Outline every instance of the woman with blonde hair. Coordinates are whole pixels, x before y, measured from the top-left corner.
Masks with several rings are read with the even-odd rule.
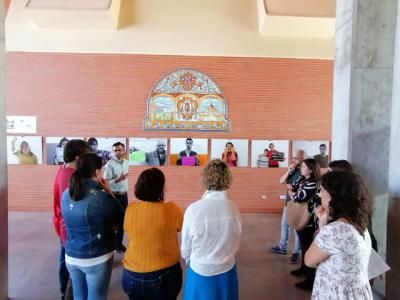
[[[219,159],[212,159],[205,167],[202,173],[202,181],[206,190],[201,199],[190,205],[185,212],[182,233],[181,253],[187,264],[186,279],[183,294],[183,300],[238,300],[238,284],[235,255],[239,248],[241,233],[241,221],[240,214],[236,206],[227,196],[227,192],[232,182],[232,174],[227,164]]]

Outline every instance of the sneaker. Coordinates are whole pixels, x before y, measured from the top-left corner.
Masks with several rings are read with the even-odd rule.
[[[287,250],[285,249],[281,249],[278,245],[274,245],[276,246],[273,246],[269,248],[269,252],[281,254],[285,255],[287,254]]]
[[[298,264],[300,262],[300,258],[299,253],[293,253],[289,261],[290,264]]]
[[[290,272],[291,275],[301,277],[305,276],[304,271],[301,267],[300,269],[297,269]]]

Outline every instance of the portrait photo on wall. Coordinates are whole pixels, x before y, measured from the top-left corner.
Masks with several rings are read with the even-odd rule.
[[[251,147],[251,166],[259,168],[284,168],[288,167],[289,140],[252,140]]]
[[[7,136],[7,160],[8,164],[28,164],[32,165],[37,164],[42,164],[42,136]]]
[[[223,160],[231,167],[248,167],[248,140],[244,139],[211,139],[211,159],[218,158]]]
[[[320,140],[314,141],[296,140],[298,141],[292,141],[292,155],[297,150],[305,150],[306,153],[308,158],[313,158],[317,161],[321,168],[327,168],[330,160],[329,153],[330,150],[329,145],[330,147],[329,141]]]
[[[139,165],[160,166],[164,166],[168,164],[167,138],[129,138],[129,165]]]
[[[203,166],[207,163],[208,159],[208,139],[194,138],[189,137],[187,138],[171,138],[170,143],[170,156],[169,160],[171,165],[186,166]]]
[[[126,138],[124,137],[113,138],[97,137],[90,137],[86,139],[92,151],[98,155],[102,160],[104,166],[112,157],[112,145],[115,143],[119,142],[125,145],[125,150],[126,148]]]
[[[81,137],[66,137],[60,136],[62,137],[47,137],[45,138],[46,144],[46,148],[47,164],[50,165],[63,165],[64,163],[64,148],[68,141],[72,139],[79,139],[83,140],[85,138]]]

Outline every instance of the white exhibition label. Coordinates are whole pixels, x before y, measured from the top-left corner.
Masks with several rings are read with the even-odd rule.
[[[30,133],[34,134],[37,132],[36,121],[36,116],[7,116],[7,133]]]

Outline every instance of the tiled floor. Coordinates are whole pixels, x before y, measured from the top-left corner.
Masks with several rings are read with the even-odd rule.
[[[9,295],[11,299],[26,300],[52,300],[59,299],[57,272],[57,267],[59,248],[59,244],[52,227],[52,214],[48,212],[35,213],[21,212],[9,212]],[[273,254],[266,251],[267,246],[275,244],[279,237],[280,214],[243,214],[243,233],[241,245],[237,258],[237,264],[239,272],[240,298],[244,300],[294,299],[309,299],[311,294],[297,289],[293,286],[297,279],[289,275],[289,271],[296,267],[288,263],[289,256]],[[121,256],[117,254],[109,292],[109,300],[127,299],[120,286],[121,268]],[[381,297],[373,297],[378,300]]]

